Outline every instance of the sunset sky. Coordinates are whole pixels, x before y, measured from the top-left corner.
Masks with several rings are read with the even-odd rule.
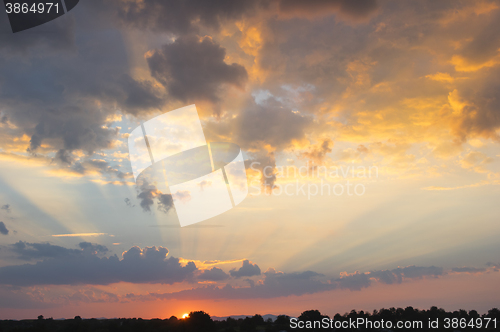
[[[175,0],[85,0],[64,16],[32,29],[13,34],[6,13],[0,13],[0,319],[34,318],[111,317],[166,318],[201,309],[213,316],[268,314],[296,315],[314,308],[332,317],[337,312],[411,306],[425,310],[434,305],[449,310],[474,309],[481,313],[500,305],[500,163],[500,2],[494,1],[256,0],[233,1]],[[165,205],[157,190],[135,183],[128,152],[127,137],[143,120],[195,103],[207,142],[231,142],[239,145],[246,160],[249,194],[244,201],[224,214],[187,227],[181,227],[174,208]],[[320,188],[345,190],[328,193]]]

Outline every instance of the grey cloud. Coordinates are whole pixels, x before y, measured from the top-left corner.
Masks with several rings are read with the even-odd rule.
[[[498,54],[498,50],[500,47],[500,35],[498,31],[500,27],[500,12],[497,11],[496,14],[489,16],[482,29],[474,36],[470,42],[466,43],[461,51],[461,55],[467,59],[475,63],[481,63],[487,61]]]
[[[279,6],[280,12],[286,14],[294,16],[322,16],[335,13],[343,14],[352,18],[365,18],[374,12],[378,7],[376,0],[360,0],[356,1],[344,0],[311,0],[306,2],[299,0],[279,0]]]
[[[176,257],[167,258],[168,249],[161,247],[146,247],[142,249],[138,247],[133,247],[123,253],[123,259],[119,259],[116,255],[108,257],[98,257],[96,250],[103,249],[89,244],[83,244],[84,250],[91,251],[84,255],[66,254],[45,259],[34,264],[6,266],[0,268],[0,283],[16,286],[51,285],[69,285],[84,284],[105,285],[120,282],[173,284],[174,283],[192,279],[194,273],[197,269],[194,262],[189,262],[183,267]]]
[[[104,254],[108,252],[108,251],[107,247],[97,244],[93,244],[89,242],[81,242],[80,244],[79,242],[79,247],[85,252],[90,252],[94,254],[99,254],[97,253]]]
[[[90,159],[86,159],[72,164],[69,169],[74,172],[82,174],[86,174],[92,172],[96,172],[116,178],[121,180],[125,180],[126,178],[131,177],[131,173],[128,172],[126,173],[120,170],[116,167],[114,167],[108,162],[104,160]]]
[[[486,265],[491,268],[492,268],[494,272],[496,272],[500,271],[499,269],[500,265],[500,264],[496,264],[491,262],[487,262],[487,264]]]
[[[205,37],[200,41],[195,36],[179,37],[174,43],[165,45],[160,49],[155,50],[147,59],[152,75],[168,89],[169,95],[185,102],[195,100],[208,100],[214,102],[219,101],[219,93],[225,83],[242,88],[248,77],[247,72],[243,66],[235,63],[228,65],[224,61],[226,50],[217,44],[211,38]]]
[[[140,201],[140,205],[144,212],[151,212],[151,207],[157,199],[158,206],[158,210],[167,213],[174,207],[173,202],[173,198],[171,194],[164,194],[159,190],[158,190],[154,184],[150,184],[148,181],[143,179],[138,185],[137,188],[138,193],[137,197]]]
[[[172,299],[189,300],[212,299],[245,299],[272,298],[284,296],[310,294],[334,289],[336,285],[323,282],[317,279],[322,275],[311,271],[307,271],[299,273],[289,273],[277,272],[271,269],[265,273],[263,284],[258,284],[251,287],[234,287],[228,284],[220,288],[215,286],[199,287],[194,289],[171,293],[151,293],[147,295],[140,295],[128,294],[126,298],[133,300],[145,301],[155,299]]]
[[[3,12],[0,16],[0,50],[4,50],[15,53],[24,54],[34,47],[44,47],[55,50],[69,50],[74,47],[75,37],[75,22],[72,16],[66,15],[36,28],[38,30],[27,33],[19,33],[13,34],[7,15]]]
[[[247,287],[234,287],[228,284],[222,287],[209,286],[167,294],[151,294],[148,296],[139,296],[129,295],[129,298],[135,298],[139,300],[149,300],[153,298],[166,299],[180,299],[184,300],[199,299],[239,299],[262,298],[271,298],[294,295],[299,296],[305,294],[310,294],[338,289],[348,289],[352,291],[358,291],[364,288],[370,287],[374,281],[376,281],[388,284],[399,283],[404,279],[417,279],[428,276],[435,277],[442,275],[442,268],[432,266],[430,267],[420,267],[410,266],[408,267],[382,271],[373,271],[369,273],[361,273],[357,272],[353,274],[345,275],[340,278],[330,280],[326,280],[324,275],[311,271],[288,273],[279,272],[273,269],[264,272],[264,278],[263,283]]]
[[[401,283],[405,279],[419,279],[425,277],[437,277],[443,275],[443,270],[441,267],[429,266],[431,267],[408,266],[406,267],[389,270],[374,271],[370,272],[369,277],[374,278],[380,282],[387,284]]]
[[[20,56],[14,57],[4,48],[4,44],[0,42],[0,101],[2,105],[2,117],[8,118],[17,135],[25,134],[31,137],[30,145],[26,147],[33,153],[48,153],[47,149],[39,149],[43,142],[57,154],[55,160],[64,165],[72,164],[71,151],[81,150],[90,155],[95,151],[112,147],[113,143],[118,137],[118,130],[108,122],[109,116],[120,111],[136,115],[156,109],[164,103],[165,89],[156,87],[151,81],[135,79],[128,74],[130,70],[125,46],[121,34],[117,29],[110,28],[104,33],[97,29],[79,30],[79,36],[72,47],[55,52],[53,48],[34,43]],[[25,36],[43,36],[39,38],[49,40],[58,36],[43,30],[45,25],[29,31],[17,34],[13,36],[22,40]],[[79,27],[88,18],[81,14],[75,15],[69,14]],[[53,22],[63,22],[58,19]]]
[[[340,288],[344,289],[348,289],[352,291],[357,290],[359,291],[363,288],[369,287],[371,284],[370,275],[369,275],[365,273],[355,273],[348,276],[337,279],[335,281]]]
[[[478,273],[487,271],[485,270],[487,269],[483,268],[465,267],[455,267],[457,268],[452,268],[453,273],[454,272],[461,273]]]
[[[293,112],[274,99],[269,99],[265,104],[260,105],[253,102],[238,115],[235,120],[234,126],[237,142],[243,147],[249,149],[262,148],[263,144],[268,144],[274,147],[282,149],[290,145],[292,140],[299,140],[305,137],[306,130],[313,122],[311,117]]]
[[[250,158],[247,160],[245,162],[246,167],[259,172],[261,176],[260,180],[265,192],[270,193],[272,189],[274,189],[277,178],[276,167],[276,163],[275,156],[273,152],[268,153],[264,152],[247,152],[247,154]]]
[[[489,76],[482,81],[475,82],[475,84],[470,84],[462,86],[458,90],[460,98],[463,98],[467,105],[463,107],[461,116],[456,120],[458,125],[454,128],[456,133],[463,141],[471,136],[479,135],[489,137],[499,138],[496,131],[500,126],[500,99],[498,92],[500,89],[500,69],[496,68],[491,70]]]
[[[173,207],[173,199],[171,194],[159,194],[158,197],[158,210],[163,211],[161,212],[168,213]]]
[[[139,185],[138,186],[138,193],[137,198],[140,199],[140,205],[144,212],[151,212],[151,207],[154,203],[154,199],[155,199],[158,193],[157,187],[152,184],[150,184],[145,180]]]
[[[4,223],[0,221],[0,233],[4,235],[8,235],[9,231],[6,227]]]
[[[222,22],[228,20],[236,20],[247,14],[252,14],[257,7],[260,1],[246,0],[237,1],[225,0],[210,1],[198,0],[178,0],[172,1],[150,0],[145,2],[137,1],[129,1],[124,3],[119,6],[109,8],[110,12],[116,20],[128,26],[140,29],[145,29],[160,32],[168,32],[176,34],[183,34],[195,32],[199,30],[199,24],[209,27],[217,29]]]
[[[5,211],[9,213],[11,212],[10,204],[5,204],[1,206],[0,209]]]
[[[120,97],[123,105],[132,113],[137,113],[135,110],[146,108],[158,108],[163,102],[162,90],[161,91],[154,87],[152,82],[148,80],[136,80],[124,73],[121,87],[121,91],[118,92],[124,94]]]
[[[226,280],[230,276],[221,269],[217,267],[213,267],[210,269],[204,270],[197,278],[200,280],[215,281],[219,281]]]
[[[69,258],[81,256],[87,254],[104,254],[109,251],[106,247],[99,245],[95,245],[88,242],[83,242],[79,243],[80,249],[70,249],[48,243],[31,243],[20,241],[10,246],[10,251],[16,254],[18,259],[27,260],[33,260],[49,258]]]
[[[69,151],[68,151],[64,149],[60,149],[56,154],[54,158],[57,161],[59,161],[63,163],[64,164],[68,164],[70,165],[73,161],[73,159]],[[35,149],[29,148],[33,150]]]
[[[124,200],[125,204],[129,207],[135,207],[135,204],[132,204],[131,200],[129,198],[125,198]]]
[[[97,111],[88,113],[81,109],[68,108],[64,108],[58,111],[54,110],[49,110],[44,116],[40,118],[38,123],[35,127],[30,142],[29,151],[34,152],[37,150],[45,139],[62,138],[63,142],[64,150],[71,150],[82,149],[86,151],[90,154],[99,149],[111,147],[112,139],[116,137],[117,131],[115,130],[104,128],[98,123],[104,123],[105,115],[101,112]],[[93,113],[94,117],[89,117],[89,113]],[[64,156],[60,154],[59,157]]]
[[[244,277],[249,277],[259,275],[261,274],[261,271],[257,264],[253,264],[248,260],[244,260],[242,266],[238,270],[234,269],[230,270],[230,275],[237,278]]]

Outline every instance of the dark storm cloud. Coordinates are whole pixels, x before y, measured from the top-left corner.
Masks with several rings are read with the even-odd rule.
[[[88,242],[83,242],[79,243],[80,249],[70,249],[48,243],[31,243],[20,241],[9,247],[10,251],[16,254],[18,259],[27,260],[33,260],[49,258],[68,258],[77,257],[88,254],[104,254],[108,252],[108,249],[102,245],[92,244]]]
[[[119,259],[116,255],[109,257],[99,257],[97,252],[104,248],[89,244],[83,244],[82,251],[88,254],[76,254],[72,251],[68,252],[60,249],[56,249],[57,254],[52,251],[45,254],[53,256],[33,264],[0,267],[0,283],[16,286],[51,285],[69,285],[84,284],[105,285],[119,282],[171,284],[192,279],[193,272],[197,270],[194,262],[188,262],[184,267],[180,264],[179,259],[173,257],[167,258],[168,249],[161,247],[147,247],[143,249],[135,246],[123,253],[123,259]]]
[[[239,278],[242,277],[247,277],[256,276],[261,274],[261,271],[257,264],[253,264],[248,260],[244,260],[242,266],[238,270],[234,269],[230,270],[229,274],[233,277]]]
[[[219,281],[226,280],[230,276],[221,269],[217,267],[213,267],[213,268],[205,270],[197,277],[197,279],[205,281]]]
[[[355,1],[345,0],[311,0],[307,1],[295,0],[279,0],[279,9],[281,13],[293,16],[322,16],[334,13],[340,13],[352,18],[365,18],[375,11],[378,7],[376,0],[359,0]]]
[[[0,234],[7,235],[8,235],[9,231],[6,227],[4,223],[0,221]]]
[[[214,102],[219,101],[219,94],[224,83],[242,88],[248,77],[245,67],[235,63],[229,65],[223,62],[227,51],[207,36],[200,41],[195,37],[190,36],[179,38],[172,44],[165,45],[160,49],[155,50],[147,59],[152,75],[168,89],[169,95],[185,102],[195,100],[208,100]]]

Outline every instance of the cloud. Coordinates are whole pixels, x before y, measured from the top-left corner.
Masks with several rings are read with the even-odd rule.
[[[432,266],[428,267],[410,266],[399,268],[391,270],[374,271],[369,273],[370,277],[375,279],[380,282],[387,284],[400,283],[405,279],[420,279],[426,277],[437,277],[443,275],[443,268]]]
[[[323,275],[311,271],[307,271],[298,273],[289,273],[277,272],[272,268],[265,272],[265,277],[263,283],[259,284],[250,283],[252,287],[234,287],[227,283],[224,287],[210,286],[202,287],[171,293],[150,293],[147,295],[140,295],[128,294],[125,298],[133,300],[146,301],[156,299],[161,299],[165,300],[172,299],[186,300],[221,299],[256,299],[260,298],[265,299],[294,295],[299,296],[305,294],[310,294],[334,289],[336,285],[326,283],[317,279]]]
[[[309,151],[304,152],[300,154],[300,157],[311,160],[312,161],[318,165],[321,165],[324,161],[327,154],[332,152],[333,144],[333,142],[329,139],[324,139],[320,145],[311,147]]]
[[[129,207],[135,207],[135,204],[132,204],[131,200],[129,198],[125,198],[124,200],[125,204]]]
[[[53,159],[60,162],[59,170],[78,175],[97,174],[111,178],[117,179],[121,182],[124,183],[127,179],[132,177],[131,172],[125,172],[116,167],[111,165],[108,161],[100,159],[83,158],[77,162],[73,162],[73,156],[69,154],[69,151],[65,150],[60,150]]]
[[[229,274],[233,277],[239,278],[242,277],[249,277],[259,275],[261,274],[261,271],[257,264],[253,264],[248,260],[244,260],[241,267],[238,270],[234,269],[230,270]]]
[[[196,278],[200,280],[213,281],[221,281],[226,280],[230,276],[221,269],[217,267],[212,267],[211,269],[203,270],[201,274]]]
[[[375,11],[378,7],[376,0],[362,0],[358,1],[340,0],[314,0],[305,2],[300,0],[279,0],[279,9],[281,13],[287,16],[300,17],[313,17],[330,15],[334,13],[339,13],[350,18],[358,19],[367,17]]]
[[[478,31],[473,38],[464,45],[460,51],[461,55],[472,65],[478,65],[486,63],[493,58],[498,57],[498,50],[500,47],[500,36],[498,33],[500,26],[500,11],[496,10],[493,14],[484,18],[486,21],[481,30]]]
[[[113,148],[119,136],[119,130],[112,127],[113,115],[124,113],[137,115],[156,110],[164,104],[166,91],[160,86],[145,78],[135,78],[129,75],[130,71],[126,48],[120,33],[116,28],[110,28],[105,37],[99,29],[83,29],[78,32],[82,38],[74,38],[76,26],[82,29],[88,22],[88,17],[79,11],[53,21],[36,28],[31,32],[15,34],[2,32],[0,39],[8,39],[0,44],[0,101],[2,105],[2,119],[8,119],[10,141],[15,137],[26,135],[31,138],[24,148],[33,153],[50,156],[54,153],[55,166],[69,166],[75,159],[71,152],[82,151],[88,155],[103,149]],[[12,49],[17,49],[22,53],[18,56],[13,56]],[[82,4],[82,12],[93,5]],[[2,15],[0,29],[6,19],[8,16]],[[83,165],[79,166],[71,170],[82,171]],[[3,148],[8,143],[1,142]]]
[[[202,181],[196,185],[199,186],[201,191],[203,191],[205,187],[209,187],[213,184],[212,183],[211,181],[204,180]]]
[[[485,272],[487,270],[484,268],[466,267],[455,267],[457,268],[452,268],[452,271],[458,273],[471,273],[469,274],[480,273]]]
[[[133,0],[135,1],[128,1],[119,6],[114,6],[109,8],[110,14],[113,15],[114,19],[128,26],[143,30],[148,30],[156,32],[169,32],[174,34],[181,35],[198,31],[200,25],[214,29],[218,29],[221,23],[228,20],[235,20],[239,19],[246,14],[252,14],[258,5],[260,1],[246,0],[237,1],[225,0],[213,2],[208,2],[201,0],[171,1],[153,0],[145,2]]]
[[[158,197],[158,209],[163,212],[166,213],[168,213],[173,207],[173,199],[171,194],[159,194]]]
[[[12,212],[11,211],[10,204],[5,204],[1,206],[0,209],[1,210],[3,210],[7,212],[8,213]]]
[[[230,85],[243,88],[248,76],[244,67],[235,63],[229,65],[225,63],[226,50],[208,37],[200,39],[189,36],[176,39],[174,43],[165,45],[160,49],[156,49],[149,54],[147,59],[152,76],[162,83],[167,88],[169,95],[185,102],[197,100],[207,100],[215,103],[220,100],[220,92],[224,85]]]
[[[46,23],[43,26],[37,27],[38,33],[19,33],[13,34],[10,25],[8,15],[0,15],[0,51],[12,52],[14,54],[26,54],[32,48],[41,46],[56,50],[69,50],[74,47],[75,37],[74,38],[75,28],[75,22],[72,16],[68,15]],[[50,38],[46,35],[50,33]]]
[[[245,161],[246,167],[249,173],[253,176],[260,176],[260,181],[263,188],[266,193],[270,193],[274,189],[277,178],[277,173],[275,156],[273,152],[268,153],[262,152],[247,152],[247,154],[250,158]]]
[[[0,221],[0,233],[4,235],[8,235],[9,231],[6,227],[4,223]]]
[[[237,143],[247,149],[261,149],[264,145],[269,145],[275,148],[282,149],[290,146],[293,141],[299,141],[305,138],[306,130],[312,125],[312,118],[293,111],[274,99],[268,99],[265,104],[257,104],[252,101],[234,120],[234,129]]]
[[[26,250],[27,243],[12,249],[27,257],[45,257],[42,261],[32,264],[5,266],[0,268],[0,283],[5,285],[22,286],[47,285],[74,285],[81,284],[106,285],[119,282],[172,284],[192,279],[193,275],[197,268],[194,262],[189,262],[184,266],[179,263],[179,259],[173,257],[167,258],[168,249],[163,247],[146,247],[142,249],[138,247],[133,247],[123,253],[121,260],[115,255],[108,257],[98,257],[105,247],[82,243],[80,251],[53,246],[48,248],[42,244],[29,244],[33,249]]]
[[[95,255],[100,254],[104,254],[108,252],[107,248],[101,245],[94,245],[88,242],[83,242],[79,243],[80,249],[70,249],[48,243],[31,243],[20,241],[10,246],[10,251],[16,254],[18,259],[27,260],[35,260],[49,258],[70,258],[80,256],[87,254]]]
[[[496,67],[490,71],[488,76],[481,80],[475,80],[469,84],[461,87],[450,92],[448,97],[450,104],[454,111],[454,120],[452,124],[453,133],[458,136],[464,141],[468,138],[478,136],[499,139],[498,135],[496,132],[500,126],[500,114],[498,110],[500,107],[500,98],[497,93],[500,88],[500,68]]]
[[[444,273],[441,267],[423,267],[409,266],[390,270],[381,270],[363,273],[357,272],[350,274],[343,272],[340,278],[327,280],[324,275],[311,271],[284,273],[271,268],[264,272],[264,280],[259,284],[250,283],[251,287],[234,287],[228,283],[224,287],[210,286],[203,287],[171,293],[152,293],[146,296],[137,296],[130,294],[127,298],[140,300],[163,299],[196,300],[205,299],[244,299],[285,297],[293,295],[297,296],[316,293],[338,289],[348,289],[352,291],[358,291],[371,286],[373,282],[381,282],[387,284],[393,284],[400,283],[404,280],[420,279],[426,277],[439,277]]]
[[[159,190],[157,189],[155,185],[151,184],[146,180],[142,180],[142,182],[138,186],[138,193],[137,198],[140,199],[140,205],[144,212],[151,212],[151,207],[154,203],[156,198],[158,201],[158,210],[167,213],[173,208],[173,198],[171,194],[164,194]],[[189,192],[186,193],[182,192],[179,195],[183,198],[189,198]]]

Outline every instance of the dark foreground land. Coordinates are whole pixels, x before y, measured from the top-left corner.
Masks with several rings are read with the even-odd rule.
[[[180,332],[275,332],[304,330],[309,331],[439,331],[500,331],[500,311],[496,308],[489,310],[487,314],[480,315],[474,309],[468,312],[464,310],[450,312],[434,307],[428,310],[420,310],[410,307],[404,308],[395,308],[376,310],[371,313],[353,310],[343,315],[337,314],[331,318],[322,314],[317,310],[310,310],[303,312],[298,318],[291,318],[285,315],[278,316],[273,322],[272,318],[265,321],[261,315],[237,319],[230,318],[220,321],[215,321],[206,313],[202,311],[191,312],[189,318],[179,319],[173,316],[168,319],[156,319],[146,320],[139,318],[101,319],[83,319],[78,316],[73,319],[57,320],[41,316],[33,320],[6,320],[0,321],[0,332],[21,331],[59,331],[82,332],[92,331],[101,332],[133,332],[137,331]],[[398,322],[402,326],[407,327],[398,328]]]

